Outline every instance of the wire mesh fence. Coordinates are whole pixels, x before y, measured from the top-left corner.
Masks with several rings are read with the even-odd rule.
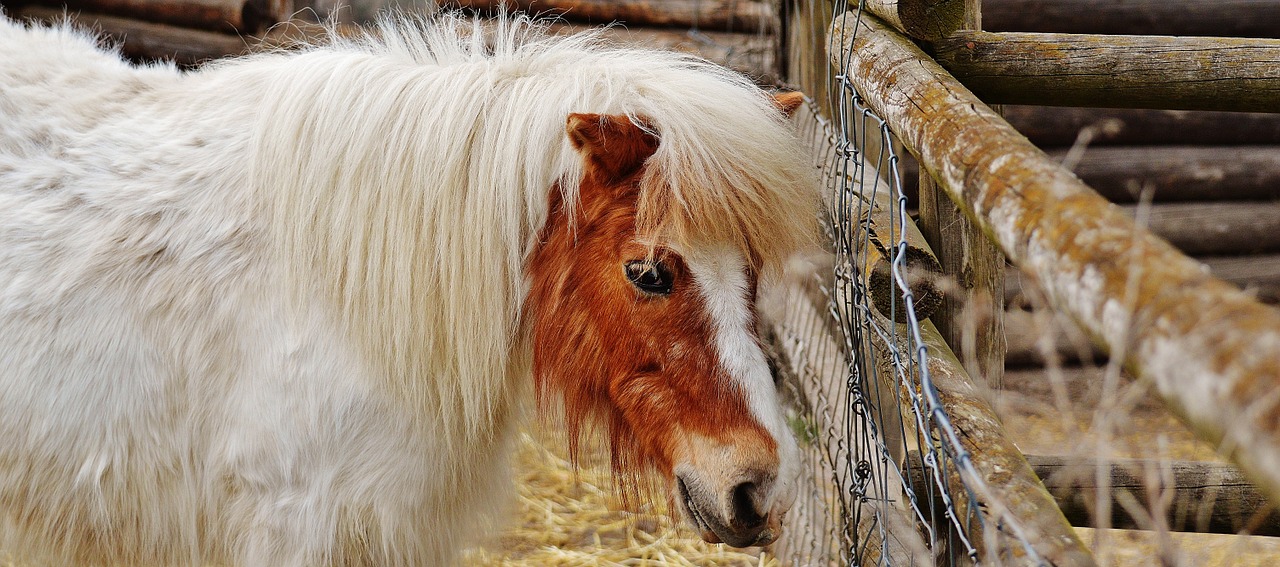
[[[998,506],[999,499],[975,471],[931,380],[928,361],[931,354],[923,341],[919,303],[937,299],[918,297],[919,287],[911,285],[907,235],[913,228],[899,170],[900,153],[884,121],[863,105],[847,78],[833,71],[816,72],[813,62],[830,71],[823,39],[832,18],[860,18],[860,6],[818,1],[801,5],[788,30],[793,44],[802,46],[788,56],[788,72],[816,96],[796,119],[803,141],[810,144],[823,182],[825,209],[820,219],[828,237],[830,255],[814,260],[811,277],[789,286],[780,300],[785,307],[771,330],[783,387],[795,410],[791,423],[805,450],[806,474],[780,555],[794,565],[956,565],[977,562],[980,548],[997,532],[1017,539],[1031,564],[1041,562],[1019,529],[1017,518],[996,512],[1002,525],[986,531],[978,506]],[[873,272],[886,272],[893,299],[877,301]],[[804,44],[817,53],[804,53]]]

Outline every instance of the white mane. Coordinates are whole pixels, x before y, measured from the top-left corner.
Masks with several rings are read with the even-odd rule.
[[[329,290],[352,324],[400,371],[452,367],[458,379],[435,382],[439,389],[461,388],[466,404],[459,418],[470,422],[493,406],[493,377],[504,375],[507,355],[518,351],[516,326],[524,293],[522,262],[547,214],[547,190],[559,182],[569,207],[574,205],[583,163],[564,135],[566,117],[573,112],[624,114],[642,118],[660,134],[662,144],[649,165],[649,187],[674,196],[675,210],[648,211],[657,236],[689,242],[716,240],[760,247],[769,262],[792,252],[806,234],[784,223],[812,214],[812,187],[792,135],[769,99],[745,77],[690,55],[606,46],[596,34],[554,38],[523,17],[488,28],[445,13],[434,21],[396,20],[385,22],[374,35],[315,46],[301,54],[272,55],[223,65],[216,73],[271,70],[258,88],[263,95],[253,176],[267,194],[278,195],[274,225],[282,231],[287,259],[311,259],[313,265],[297,265],[296,277],[309,282],[315,273],[347,275]]]

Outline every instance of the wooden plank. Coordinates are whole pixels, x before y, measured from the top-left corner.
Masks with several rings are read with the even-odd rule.
[[[1150,191],[1150,199],[1157,202],[1180,201],[1236,201],[1245,200],[1268,201],[1280,199],[1280,146],[1161,146],[1155,147],[1090,147],[1068,166],[1088,185],[1113,202],[1124,203],[1137,202],[1144,191]],[[1062,161],[1068,156],[1068,149],[1047,151],[1050,157]]]
[[[13,17],[49,23],[59,22],[68,17],[75,26],[102,33],[120,45],[123,54],[135,60],[171,60],[180,65],[189,66],[228,56],[246,53],[250,48],[245,39],[213,32],[180,28],[164,24],[149,23],[131,19],[102,15],[72,13],[68,14],[61,9],[36,6],[24,6],[10,12]]]
[[[1105,145],[1189,145],[1211,146],[1228,145],[1280,145],[1280,114],[1235,112],[1053,107],[1029,105],[1003,105],[1001,114],[1007,121],[1039,147],[1070,146],[1078,140],[1081,129],[1094,127],[1088,143],[1092,146]]]
[[[986,103],[1203,110],[1280,112],[1280,39],[1084,35],[1007,32],[1001,33],[964,31],[937,42],[931,48],[939,63]]]
[[[1122,207],[1122,211],[1188,255],[1235,255],[1280,252],[1280,201],[1259,201],[1255,202],[1202,202],[1157,204],[1147,207],[1128,205]]]
[[[1027,455],[1026,460],[1054,497],[1059,507],[1073,526],[1092,527],[1099,523],[1094,518],[1100,497],[1110,498],[1109,527],[1123,529],[1153,529],[1153,518],[1148,515],[1152,509],[1163,510],[1159,519],[1162,527],[1171,531],[1228,534],[1244,533],[1267,536],[1280,536],[1280,516],[1258,488],[1247,480],[1237,468],[1228,464],[1194,461],[1164,461],[1148,459],[1097,459],[1073,457]],[[912,483],[927,480],[918,452],[908,455],[907,475]],[[1137,506],[1136,514],[1129,511]]]
[[[1123,529],[1153,529],[1152,519],[1129,511],[1136,503],[1146,512],[1163,509],[1162,526],[1173,531],[1228,534],[1243,533],[1267,536],[1280,536],[1280,516],[1261,491],[1234,466],[1228,464],[1194,461],[1167,461],[1140,459],[1092,459],[1028,455],[1027,459],[1054,496],[1067,518],[1076,526],[1094,526],[1098,523],[1094,518],[1099,498],[1104,496],[1112,499],[1110,526]]]
[[[632,28],[616,26],[603,31],[606,38],[617,43],[645,48],[673,50],[693,54],[746,74],[758,82],[765,84],[777,82],[776,47],[771,37],[758,34],[719,32],[691,32],[687,30],[648,28]],[[554,33],[574,33],[594,28],[589,26],[561,23],[550,26]]]
[[[913,38],[931,40],[944,38],[953,32],[966,27],[966,0],[866,0],[863,4],[866,10],[880,18],[900,31]]]
[[[1280,312],[1204,272],[1203,266],[1139,227],[1023,137],[907,39],[870,18],[863,18],[856,35],[852,25],[837,24],[832,31],[833,59],[869,105],[921,157],[922,164],[1013,261],[1043,284],[1054,307],[1070,315],[1144,380],[1205,440],[1220,447],[1269,495],[1280,500],[1280,357],[1264,353],[1280,352]]]
[[[768,34],[777,29],[777,18],[768,2],[748,0],[446,0],[443,4],[490,12],[502,8],[535,14],[558,15],[568,20],[596,24],[618,22],[634,26],[686,28]]]
[[[1125,34],[1280,38],[1280,2],[1272,0],[984,0],[984,28],[993,31],[1014,31],[1101,34]]]
[[[289,19],[295,10],[293,0],[34,0],[28,4],[40,5],[72,11],[84,11],[120,17],[127,17],[152,22],[232,34],[261,32],[276,23]]]

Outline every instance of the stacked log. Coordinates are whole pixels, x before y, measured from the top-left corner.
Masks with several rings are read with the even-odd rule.
[[[372,1],[336,2],[325,8],[319,0],[298,0],[307,7],[295,13],[293,0],[36,0],[31,3],[5,9],[10,17],[45,22],[69,20],[76,25],[96,32],[119,44],[124,55],[138,61],[169,60],[188,68],[215,59],[310,41],[330,32],[314,20],[350,21],[352,11],[371,19],[376,13]],[[441,3],[491,13],[505,6],[547,16],[561,15],[551,26],[553,33],[570,34],[604,23],[627,22],[649,26],[610,26],[602,35],[614,43],[690,53],[737,70],[762,83],[777,83],[776,47],[772,33],[777,19],[762,2],[704,2],[693,0],[659,0],[611,2],[596,0],[539,0],[535,1],[471,0]],[[337,26],[338,33],[357,33],[360,26],[349,23]],[[611,5],[616,14],[609,17]]]

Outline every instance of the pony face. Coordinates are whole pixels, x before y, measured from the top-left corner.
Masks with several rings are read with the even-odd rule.
[[[582,428],[598,422],[609,434],[614,475],[634,492],[640,471],[655,470],[663,475],[672,502],[707,541],[741,547],[771,543],[779,534],[782,516],[791,505],[796,446],[781,417],[771,373],[759,343],[755,307],[758,268],[733,246],[710,246],[685,249],[670,243],[640,241],[637,237],[637,201],[644,162],[660,145],[657,136],[623,116],[573,114],[566,128],[571,143],[582,155],[586,166],[576,207],[565,207],[559,188],[552,188],[550,214],[527,266],[531,286],[525,314],[532,327],[534,372],[541,402],[550,391],[562,394],[573,453]]]

